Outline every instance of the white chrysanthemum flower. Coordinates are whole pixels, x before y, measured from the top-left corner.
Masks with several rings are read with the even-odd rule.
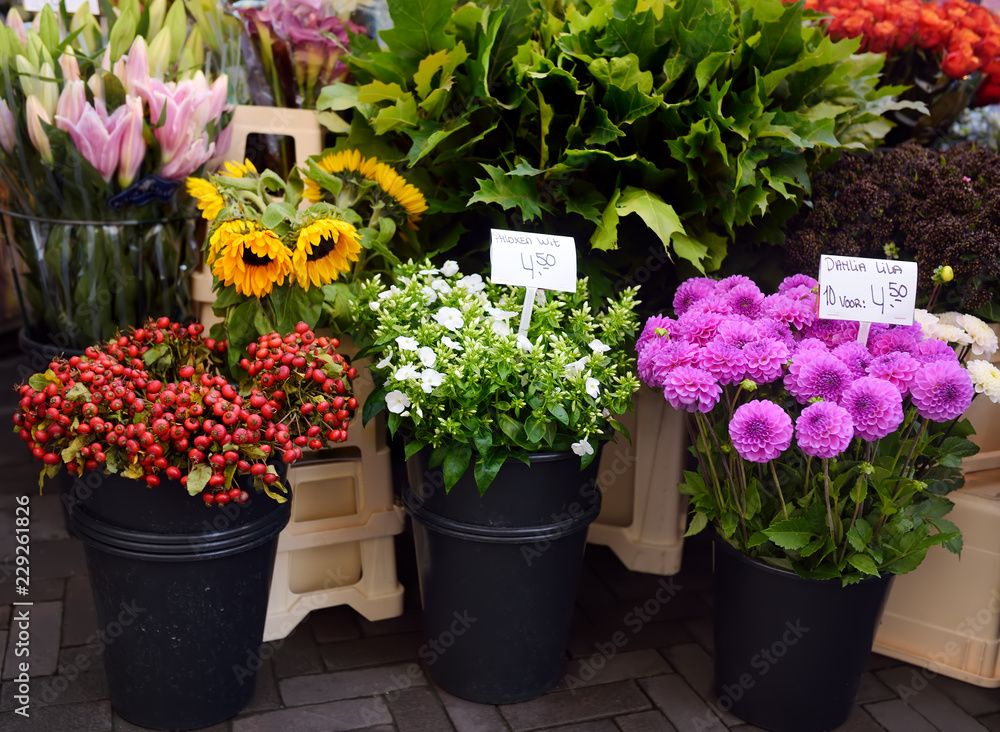
[[[399,336],[395,339],[400,349],[404,351],[416,351],[419,347],[418,341],[412,337],[404,336]]]
[[[420,377],[420,373],[413,365],[404,365],[395,371],[394,378],[396,381],[415,380]]]
[[[454,332],[458,330],[464,326],[464,321],[461,311],[453,307],[443,307],[438,312],[433,315],[434,320],[441,325]]]
[[[586,378],[585,387],[586,391],[592,398],[597,399],[600,395],[600,384],[599,380],[593,377]]]
[[[990,358],[996,351],[998,346],[997,335],[990,326],[980,319],[970,314],[963,314],[959,319],[957,325],[965,330],[971,338],[971,347],[972,353]]]
[[[421,290],[421,292],[424,296],[427,304],[429,305],[435,302],[438,298],[438,294],[435,290],[428,286],[424,286]]]
[[[447,260],[440,269],[441,274],[447,277],[451,277],[459,272],[459,267],[456,261],[452,260]]]
[[[444,374],[433,369],[426,369],[420,374],[421,382],[421,387],[425,393],[431,393],[434,388],[443,384]]]
[[[454,350],[458,351],[462,351],[463,347],[458,343],[449,337],[444,335],[441,340],[444,345]]]
[[[432,281],[430,286],[436,291],[442,294],[448,294],[452,292],[452,287],[443,279],[436,279]]]
[[[971,377],[977,393],[985,394],[993,403],[1000,403],[1000,370],[988,361],[982,360],[972,360],[967,363],[967,369]]]
[[[485,284],[481,276],[478,273],[469,275],[463,277],[457,281],[456,286],[463,287],[471,293],[475,293],[483,291],[485,288]]]
[[[437,359],[437,355],[432,348],[425,346],[418,349],[417,355],[423,366],[427,367],[431,367],[435,365]]]
[[[598,339],[594,339],[589,343],[589,347],[596,353],[603,353],[608,351],[612,348]]]
[[[389,411],[396,414],[401,414],[407,407],[411,405],[411,401],[406,394],[399,390],[393,390],[386,395],[386,404]]]
[[[584,439],[578,442],[572,443],[571,447],[574,453],[579,456],[589,455],[594,453],[594,449],[586,439]]]
[[[963,314],[955,311],[950,311],[938,315],[939,322],[945,325],[957,326],[959,319]]]
[[[914,322],[921,327],[925,339],[933,338],[933,334],[936,327],[939,322],[939,318],[923,309],[914,309]]]
[[[969,345],[971,342],[971,338],[965,330],[956,325],[939,322],[935,327],[932,333],[927,336],[930,338],[940,340],[950,343],[961,345]]]

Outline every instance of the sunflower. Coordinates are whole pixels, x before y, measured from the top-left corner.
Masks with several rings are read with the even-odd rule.
[[[254,223],[248,223],[245,231],[231,235],[223,241],[212,271],[224,286],[235,286],[237,293],[260,298],[270,293],[275,285],[283,285],[286,275],[292,274],[292,262],[288,249],[272,230],[260,228]]]
[[[354,226],[346,222],[333,219],[319,219],[299,230],[293,260],[293,264],[297,280],[303,289],[308,291],[310,284],[321,286],[335,281],[341,273],[349,272],[351,262],[358,261],[361,246],[358,233]]]
[[[373,179],[386,194],[391,197],[404,208],[411,221],[416,222],[420,220],[420,214],[426,211],[428,207],[424,196],[417,187],[409,183],[392,167],[384,163],[377,163]]]
[[[212,265],[221,251],[232,237],[242,234],[248,230],[249,225],[243,218],[221,222],[212,233],[209,239],[209,247],[206,257],[206,264]]]
[[[231,178],[240,178],[244,177],[251,172],[255,174],[258,172],[253,163],[247,157],[242,164],[237,161],[227,161],[224,163],[225,169],[219,173]]]
[[[317,167],[328,173],[334,174],[347,172],[359,174],[365,178],[374,180],[376,167],[379,163],[375,157],[365,159],[357,149],[336,152],[328,154],[317,162]],[[323,190],[320,185],[307,176],[304,180],[304,187],[303,196],[311,203],[318,203],[323,198]]]
[[[189,177],[186,182],[186,187],[189,194],[197,200],[197,206],[203,213],[203,218],[209,221],[213,221],[225,206],[225,201],[214,184],[207,180],[201,178]]]

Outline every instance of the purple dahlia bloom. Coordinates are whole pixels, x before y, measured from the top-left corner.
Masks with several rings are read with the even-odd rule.
[[[772,318],[764,317],[754,322],[760,339],[771,338],[782,341],[788,348],[790,352],[795,344],[791,329],[788,324]]]
[[[678,317],[688,311],[693,304],[702,300],[712,297],[716,292],[716,281],[703,277],[687,279],[679,286],[673,300],[673,305],[675,312]]]
[[[664,397],[670,405],[676,409],[691,412],[699,411],[703,413],[708,412],[717,404],[722,393],[722,389],[717,380],[709,373],[702,369],[690,366],[680,366],[665,374],[663,390]]]
[[[952,346],[945,342],[937,339],[932,339],[919,343],[916,351],[915,358],[922,363],[928,363],[936,361],[956,362],[958,357]]]
[[[752,319],[756,319],[761,315],[764,297],[757,285],[751,282],[736,285],[726,294],[726,300],[732,309],[733,313],[746,316]]]
[[[816,338],[824,342],[831,349],[849,341],[856,340],[858,332],[859,324],[854,321],[842,321],[817,319],[813,324],[803,330],[803,336],[810,338]]]
[[[647,343],[651,340],[659,337],[656,333],[656,329],[662,329],[666,331],[669,336],[673,337],[676,333],[676,321],[661,314],[652,316],[648,319],[636,344],[636,352],[640,354]]]
[[[833,458],[839,455],[849,446],[854,435],[854,426],[851,416],[845,408],[830,402],[818,402],[805,408],[796,421],[796,432],[798,445],[806,455],[822,458]]]
[[[851,372],[854,378],[860,378],[867,375],[867,369],[874,359],[868,349],[856,341],[841,344],[833,350],[833,355],[840,359],[848,368]]]
[[[971,377],[966,369],[956,362],[937,361],[926,365],[917,372],[910,385],[910,396],[920,416],[938,422],[943,422],[958,418],[969,406],[975,393]]]
[[[756,285],[751,279],[743,275],[733,275],[716,282],[716,292],[721,295],[727,293],[735,287],[739,285],[746,284]]]
[[[666,372],[679,366],[695,365],[698,359],[699,349],[697,345],[674,339],[660,338],[655,338],[647,344],[638,360],[638,369],[640,378],[648,385],[653,388],[659,388],[663,386],[663,378]]]
[[[803,286],[811,290],[818,286],[818,281],[809,275],[799,273],[785,278],[779,285],[778,292],[782,294],[794,288]]]
[[[867,441],[873,441],[882,438],[898,429],[903,420],[902,397],[898,389],[888,382],[874,377],[863,377],[854,381],[844,393],[840,403],[849,413],[853,422],[855,433]]]
[[[722,342],[735,347],[741,349],[748,344],[756,341],[759,337],[755,324],[751,321],[741,319],[737,317],[731,317],[720,324],[717,333],[717,339]]]
[[[769,295],[765,300],[763,310],[766,316],[784,322],[800,330],[812,324],[815,320],[815,314],[812,302],[802,299],[793,299],[781,294]]]
[[[785,343],[775,338],[766,337],[744,347],[742,354],[746,360],[746,376],[758,384],[770,383],[780,378],[789,357],[789,349]]]
[[[852,383],[854,379],[848,367],[839,359],[831,353],[811,350],[797,353],[793,361],[797,362],[798,368],[796,373],[790,372],[785,378],[785,386],[796,399],[803,404],[814,398],[819,397],[825,401],[838,402],[844,390]]]
[[[713,340],[716,336],[718,329],[727,316],[713,313],[700,313],[688,312],[678,318],[677,325],[677,335],[682,339],[698,345],[705,345]]]
[[[922,337],[914,337],[912,333],[902,329],[891,329],[872,337],[870,333],[868,345],[870,352],[875,356],[882,356],[890,353],[897,352],[913,355]]]
[[[735,412],[729,426],[729,433],[736,451],[744,459],[752,462],[763,463],[778,457],[791,443],[793,432],[792,421],[788,414],[778,405],[769,401],[754,400],[741,405]]]
[[[868,375],[882,379],[894,385],[900,392],[902,396],[906,396],[910,389],[910,385],[916,372],[921,368],[921,363],[908,354],[896,351],[885,354],[874,359],[868,368]]]
[[[719,341],[713,341],[701,349],[698,365],[718,380],[720,384],[725,385],[741,382],[745,377],[747,368],[747,358],[739,348]]]

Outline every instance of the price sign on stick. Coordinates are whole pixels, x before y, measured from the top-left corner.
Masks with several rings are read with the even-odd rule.
[[[830,255],[821,255],[819,278],[819,317],[823,319],[851,320],[871,323],[875,322],[899,325],[912,325],[916,294],[918,266],[915,262],[861,258]]]
[[[570,237],[519,232],[493,229],[491,247],[491,278],[494,283],[525,287],[526,291],[518,331],[518,343],[524,350],[530,350],[527,338],[531,315],[537,290],[544,289],[575,292],[577,284],[577,265],[575,240]]]
[[[491,279],[495,283],[531,288],[575,292],[577,285],[577,263],[575,241],[570,237],[492,229],[491,250]]]
[[[73,13],[85,4],[89,5],[90,12],[94,15],[99,15],[100,11],[98,1],[96,0],[66,0],[66,9],[68,13]],[[24,8],[31,12],[40,12],[46,4],[58,12],[60,3],[56,0],[25,0],[24,4]]]

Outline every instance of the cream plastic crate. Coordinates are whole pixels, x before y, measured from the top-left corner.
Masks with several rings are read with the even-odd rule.
[[[874,651],[970,683],[990,688],[1000,687],[1000,512],[1000,469],[966,474],[966,486],[948,496],[956,505],[948,517],[964,532],[964,547],[960,558],[941,547],[933,547],[917,570],[895,578],[875,641]]]
[[[677,484],[683,480],[684,453],[687,442],[683,413],[670,407],[659,392],[644,386],[635,395],[635,412],[619,418],[632,437],[632,444],[622,434],[603,448],[598,475],[598,484],[603,493],[601,514],[588,530],[589,543],[609,546],[629,570],[664,575],[676,574],[680,569],[686,520],[687,497],[678,493]]]
[[[980,448],[980,454],[963,459],[963,469],[967,474],[971,472],[1000,469],[1000,405],[993,404],[985,395],[977,395],[972,405],[964,416],[970,419],[977,433],[971,438]],[[1000,365],[1000,351],[992,355],[991,362]],[[1000,333],[1000,324],[990,324],[994,331]]]

